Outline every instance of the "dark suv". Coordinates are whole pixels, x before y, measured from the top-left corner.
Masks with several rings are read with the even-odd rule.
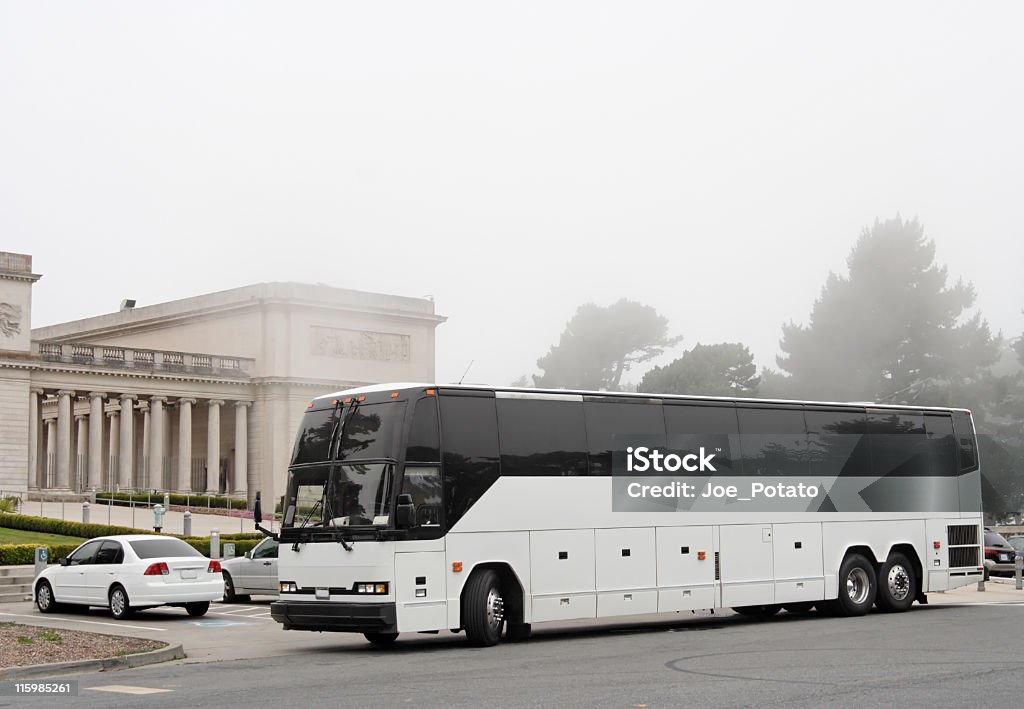
[[[989,575],[1000,576],[1014,576],[1015,568],[1014,562],[1016,551],[1001,534],[986,529],[984,533],[985,550],[984,566],[986,579]]]

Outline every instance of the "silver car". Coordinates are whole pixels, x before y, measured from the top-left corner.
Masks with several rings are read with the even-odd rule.
[[[223,599],[225,602],[248,601],[250,594],[259,595],[278,595],[278,541],[268,537],[262,540],[258,545],[241,557],[221,561],[224,585]]]

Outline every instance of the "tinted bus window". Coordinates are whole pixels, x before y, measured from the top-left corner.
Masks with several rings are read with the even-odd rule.
[[[871,476],[866,414],[862,411],[822,410],[807,408],[804,413],[808,434],[808,461],[810,474],[824,476]]]
[[[333,417],[334,408],[315,411],[307,411],[302,418],[301,427],[293,452],[292,464],[298,464],[325,461],[330,458],[330,441],[334,423]]]
[[[868,413],[868,424],[873,476],[923,476],[932,474],[930,468],[923,414],[912,413],[872,411]]]
[[[586,475],[588,470],[582,402],[530,399],[496,399],[501,460],[501,474],[512,476],[563,476]]]
[[[615,437],[642,436],[646,444],[665,447],[665,426],[661,405],[642,401],[635,403],[610,402],[597,400],[587,400],[583,402],[590,475],[607,476],[612,475],[613,451],[624,457],[626,452],[622,444],[623,439],[616,442]]]
[[[801,476],[807,474],[807,437],[802,410],[775,408],[752,408],[738,407],[738,413],[743,469],[745,475]]]
[[[452,396],[441,396],[439,400],[441,423],[442,463],[445,492],[445,520],[449,530],[469,508],[499,477],[498,436],[494,397]]]
[[[435,397],[427,397],[416,402],[407,445],[406,461],[436,462],[440,460],[440,450],[437,405]]]
[[[342,412],[344,426],[338,452],[338,459],[366,459],[393,458],[397,457],[401,425],[406,406],[398,402],[384,403],[358,406],[353,415],[348,408]]]
[[[962,412],[953,412],[952,418],[959,454],[959,467],[961,473],[976,470],[978,465],[976,439],[969,414]]]
[[[957,448],[952,419],[949,415],[939,415],[925,414],[925,428],[930,465],[934,475],[945,476],[956,476],[958,472]]]
[[[715,454],[713,463],[717,474],[741,474],[739,447],[739,433],[736,409],[732,407],[693,405],[681,405],[667,402],[663,408],[667,438],[667,448],[678,455],[699,454],[700,447]]]

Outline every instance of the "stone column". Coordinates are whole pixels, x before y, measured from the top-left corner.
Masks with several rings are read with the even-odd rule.
[[[28,478],[27,483],[29,487],[41,488],[45,487],[45,476],[41,462],[43,437],[41,411],[41,397],[44,393],[42,389],[34,388],[30,390],[29,446]]]
[[[192,424],[192,408],[197,400],[190,398],[180,398],[178,402],[179,416],[178,452],[177,487],[179,492],[191,492]]]
[[[101,489],[102,485],[103,459],[103,441],[104,401],[107,394],[100,392],[89,392],[90,402],[88,456],[88,474],[87,489]]]
[[[220,461],[220,406],[224,404],[224,400],[208,400],[207,468],[206,481],[206,493],[216,493],[219,489]]]
[[[150,487],[158,489],[164,489],[163,463],[165,444],[164,404],[168,397],[160,396],[150,396],[150,424],[149,471]]]
[[[74,466],[74,474],[72,484],[73,489],[81,491],[85,486],[85,478],[87,478],[87,471],[86,467],[82,462],[87,460],[89,438],[88,419],[86,414],[77,414],[75,418],[77,425],[76,446],[76,456]]]
[[[138,397],[133,394],[122,394],[120,398],[121,403],[120,426],[118,487],[123,490],[132,487],[132,475],[134,448],[134,418],[133,403]]]
[[[68,390],[57,391],[58,401],[56,455],[56,474],[55,489],[70,489],[71,454],[72,432],[71,428],[72,418],[72,398],[76,392]]]
[[[244,494],[248,488],[248,468],[247,457],[248,435],[248,409],[253,403],[248,401],[235,401],[235,462],[234,479],[231,486],[233,493]]]
[[[151,419],[149,402],[146,400],[139,400],[138,407],[142,414],[142,436],[141,449],[142,465],[139,471],[138,487],[145,489],[150,487],[149,475],[150,465],[149,455],[151,436]]]
[[[57,445],[57,434],[56,419],[52,418],[46,421],[46,459],[44,463],[44,474],[45,480],[44,487],[50,488],[55,485],[55,469]]]
[[[106,489],[113,490],[117,485],[118,473],[119,467],[117,463],[119,459],[119,451],[120,415],[118,411],[111,411],[107,413],[109,420],[109,434],[107,476],[108,474]]]

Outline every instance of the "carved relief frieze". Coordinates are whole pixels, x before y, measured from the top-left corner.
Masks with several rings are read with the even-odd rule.
[[[391,362],[406,362],[410,360],[410,335],[353,330],[318,326],[312,326],[310,333],[310,354],[314,355],[357,360],[367,360]]]

